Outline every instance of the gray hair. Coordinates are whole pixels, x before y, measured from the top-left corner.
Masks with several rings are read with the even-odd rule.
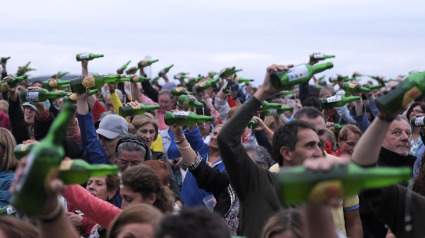
[[[130,134],[126,134],[128,135],[121,136],[119,141],[118,142],[118,146],[116,150],[116,157],[118,157],[122,150],[123,151],[130,151],[128,152],[135,151],[140,152],[140,154],[144,157],[142,158],[146,158],[146,148],[142,145],[144,142],[143,138],[137,135]],[[124,141],[121,143],[119,142]]]
[[[169,95],[170,99],[173,100],[174,98],[174,97],[171,92],[170,90],[162,90],[158,93],[158,97],[162,95]]]
[[[117,93],[118,97],[121,102],[123,102],[123,92],[122,94],[121,90],[117,89],[115,89],[115,93]],[[105,92],[104,95],[104,99],[109,98],[110,98],[110,94],[109,90]]]
[[[268,170],[268,168],[270,168],[272,161],[272,159],[266,148],[262,146],[254,144],[255,143],[247,143],[249,144],[244,144],[245,150],[248,152],[252,151],[253,153],[254,151],[254,158],[253,158],[256,162],[258,164],[264,164]]]

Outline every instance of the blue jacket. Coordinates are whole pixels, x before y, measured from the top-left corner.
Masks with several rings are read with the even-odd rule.
[[[246,92],[244,88],[240,86],[238,82],[235,81],[231,84],[229,84],[230,88],[232,92],[235,96],[237,98],[238,98],[241,103],[242,104],[246,101],[250,99],[251,95],[247,93]]]
[[[184,202],[185,206],[190,207],[201,206],[205,206],[203,199],[205,197],[213,194],[207,192],[204,190],[198,188],[196,181],[194,177],[188,169],[188,171],[185,178],[183,182],[181,194]],[[186,130],[185,128],[184,132],[186,139],[190,144],[193,150],[197,151],[206,162],[209,161],[205,159],[209,157],[210,149],[208,145],[204,143],[198,127],[195,127],[195,129],[191,131]],[[226,172],[224,165],[222,162],[221,158],[215,162],[215,163],[212,167],[217,169],[221,172]]]
[[[10,171],[3,171],[1,167],[0,168],[0,208],[9,205],[9,201],[10,197],[9,189],[14,178],[14,172]]]

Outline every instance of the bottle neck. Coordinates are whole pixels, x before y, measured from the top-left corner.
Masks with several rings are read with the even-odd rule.
[[[47,135],[43,140],[42,142],[45,141],[49,143],[57,145],[61,145],[66,134],[66,130],[74,112],[73,105],[70,103],[65,103],[63,109],[59,114],[57,118],[56,118],[51,126]]]

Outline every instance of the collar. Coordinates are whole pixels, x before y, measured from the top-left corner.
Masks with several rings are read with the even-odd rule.
[[[412,170],[414,164],[416,160],[416,157],[411,155],[404,156],[384,148],[385,147],[381,147],[381,148],[378,161],[378,165],[382,166],[397,167],[410,167]]]

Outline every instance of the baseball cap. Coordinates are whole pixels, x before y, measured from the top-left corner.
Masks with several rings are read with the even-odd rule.
[[[99,127],[99,125],[102,119],[108,115],[115,114],[113,111],[104,111],[106,112],[102,112],[98,117],[98,119],[95,123],[95,129],[97,130]]]
[[[173,91],[171,90],[177,87],[177,85],[173,82],[170,82],[166,83],[163,85],[161,90],[166,90]]]
[[[120,135],[123,135],[128,134],[128,126],[127,122],[123,117],[116,115],[106,115],[101,121],[99,125],[99,129],[96,130],[97,133],[109,139],[114,139]]]
[[[32,109],[37,110],[37,108],[32,104],[28,102],[26,102],[21,105],[23,106],[30,106]],[[50,100],[46,100],[44,103],[45,106],[48,111],[49,109],[51,105],[52,104],[48,101]]]

